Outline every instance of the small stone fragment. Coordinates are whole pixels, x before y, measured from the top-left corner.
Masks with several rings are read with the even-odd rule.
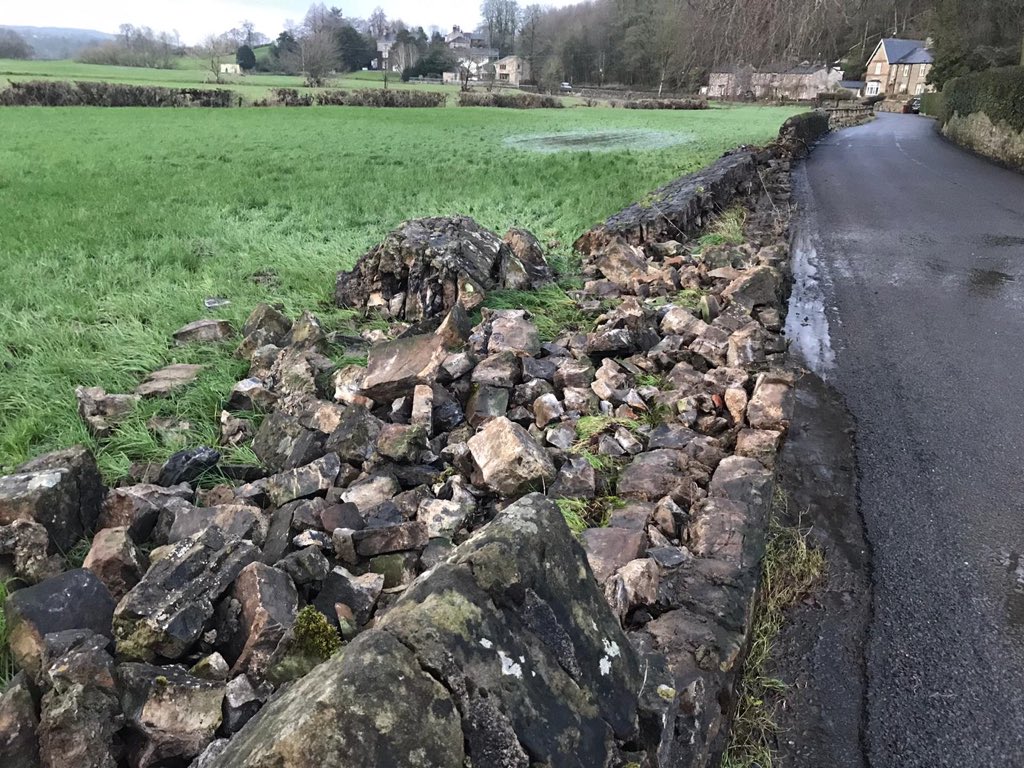
[[[178,390],[192,383],[203,369],[203,365],[177,364],[171,364],[150,374],[136,390],[136,394],[144,398],[166,397]]]
[[[148,565],[146,556],[136,545],[129,536],[127,527],[101,529],[94,537],[89,551],[83,563],[83,568],[95,574],[107,587],[115,601],[119,601],[140,580]]]
[[[174,332],[173,337],[178,346],[193,343],[214,343],[223,341],[232,337],[233,331],[229,322],[225,320],[208,318],[195,321],[180,328]]]

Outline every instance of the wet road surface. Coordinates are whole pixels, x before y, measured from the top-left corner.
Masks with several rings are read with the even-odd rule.
[[[796,353],[842,395],[856,425],[856,458],[859,506],[872,556],[873,614],[869,617],[865,661],[867,688],[862,725],[865,754],[872,768],[1024,767],[1024,177],[963,152],[939,138],[930,119],[915,116],[881,115],[875,122],[828,136],[797,172],[796,190],[801,209],[793,261],[803,281],[791,305],[789,333]],[[841,710],[841,701],[821,705]]]

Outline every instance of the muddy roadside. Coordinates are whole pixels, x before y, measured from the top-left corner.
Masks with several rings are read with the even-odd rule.
[[[826,578],[818,591],[790,612],[789,619],[777,639],[767,672],[790,686],[778,711],[778,764],[784,768],[866,768],[861,737],[865,684],[864,650],[871,607],[870,557],[857,507],[857,481],[854,448],[854,424],[839,395],[815,374],[805,371],[797,381],[791,433],[779,458],[778,480],[787,495],[787,524],[810,530],[809,541],[825,553],[827,564]]]

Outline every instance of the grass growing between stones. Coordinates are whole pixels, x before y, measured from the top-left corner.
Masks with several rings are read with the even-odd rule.
[[[766,670],[773,645],[786,621],[786,611],[812,592],[823,577],[826,565],[823,552],[808,545],[808,529],[801,528],[799,518],[794,526],[784,524],[788,502],[783,490],[776,489],[762,569],[759,601],[751,634],[751,644],[745,661],[739,699],[734,719],[730,742],[722,759],[721,768],[772,768],[775,742],[778,731],[775,714],[787,687],[783,681],[768,675]]]
[[[292,317],[305,308],[318,314],[328,331],[349,328],[353,319],[330,303],[336,270],[345,269],[404,219],[462,213],[501,233],[511,226],[527,227],[545,243],[561,273],[558,286],[528,295],[494,296],[492,302],[531,307],[547,336],[581,321],[565,294],[575,277],[570,243],[583,231],[666,181],[704,166],[733,145],[767,142],[794,109],[749,107],[672,113],[619,110],[386,109],[326,107],[314,109],[184,109],[4,108],[0,113],[0,342],[0,472],[48,450],[82,442],[95,449],[107,480],[124,475],[133,461],[161,461],[183,445],[216,444],[219,410],[233,383],[245,374],[248,364],[230,357],[233,345],[173,347],[169,337],[176,328],[206,315],[230,320],[237,329],[258,301],[279,302]],[[98,443],[87,434],[75,411],[75,386],[99,386],[110,392],[132,392],[148,373],[171,362],[206,365],[197,382],[171,399],[144,402],[108,442]],[[535,153],[509,148],[503,140],[516,135],[616,129],[679,131],[694,135],[693,141],[660,149]],[[189,423],[179,439],[162,438],[148,423],[153,416]],[[203,309],[206,297],[224,297],[232,303],[211,313]]]
[[[744,229],[747,213],[746,209],[739,204],[726,210],[719,215],[712,224],[707,233],[699,238],[699,246],[730,245],[739,245],[745,242]]]
[[[564,498],[555,500],[571,531],[577,537],[589,528],[604,527],[608,525],[612,511],[624,505],[623,501],[614,495],[595,499]]]
[[[488,295],[485,301],[486,306],[495,309],[524,309],[530,313],[541,337],[542,341],[550,341],[567,331],[578,331],[587,329],[588,317],[580,310],[578,305],[559,284],[554,283],[533,291],[499,291]]]

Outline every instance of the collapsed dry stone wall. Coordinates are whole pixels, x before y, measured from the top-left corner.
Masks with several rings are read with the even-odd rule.
[[[641,207],[617,215],[578,241],[586,283],[575,299],[586,326],[544,342],[526,311],[485,309],[475,326],[465,310],[496,286],[533,286],[548,278],[541,245],[523,230],[501,238],[462,218],[407,222],[338,282],[339,300],[392,317],[391,332],[327,333],[309,312],[294,320],[262,304],[242,327],[236,354],[250,361],[249,375],[228,394],[220,425],[224,444],[250,443],[263,467],[226,467],[211,446],[184,450],[159,467],[140,468],[134,482],[105,490],[90,454],[80,447],[39,458],[0,480],[0,565],[19,580],[5,607],[18,674],[0,696],[0,762],[6,766],[254,768],[324,766],[706,766],[722,747],[752,616],[775,453],[788,425],[790,376],[784,369],[790,161],[805,150],[821,120],[788,123],[779,143],[727,156],[701,176],[703,183],[681,180],[660,201],[660,214],[676,223],[667,231]],[[98,437],[110,435],[139,398],[168,394],[203,374],[173,365],[148,377],[133,394],[78,391],[81,416]],[[747,209],[745,242],[697,248],[687,236],[733,201]],[[207,318],[177,331],[175,344],[222,343],[237,337],[229,324]],[[87,531],[97,532],[82,568],[68,570],[60,553]],[[589,528],[572,537],[557,502],[584,510]],[[328,354],[368,348],[368,365],[336,367]],[[234,412],[265,412],[256,434]],[[212,488],[200,480],[215,470],[224,481]]]

